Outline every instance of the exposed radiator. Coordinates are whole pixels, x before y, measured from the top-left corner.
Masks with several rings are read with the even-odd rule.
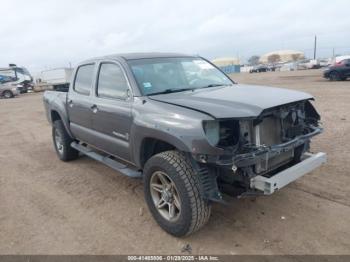
[[[261,145],[269,146],[283,143],[282,142],[282,138],[281,125],[280,119],[273,117],[267,117],[262,120],[262,122],[257,125],[253,128],[253,136],[252,136],[254,143],[258,146],[263,146]],[[281,154],[271,158],[267,155],[266,159],[260,160],[258,164],[255,167],[255,173],[261,173],[267,171],[272,170],[288,162],[292,159],[294,155],[294,151],[292,150],[287,152],[281,153]]]

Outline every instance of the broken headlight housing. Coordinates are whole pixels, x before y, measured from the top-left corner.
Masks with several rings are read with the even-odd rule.
[[[237,144],[239,140],[240,131],[239,128],[239,122],[235,120],[224,120],[218,121],[213,120],[211,121],[204,121],[203,123],[203,127],[207,138],[210,144],[221,148],[228,148],[233,146]]]

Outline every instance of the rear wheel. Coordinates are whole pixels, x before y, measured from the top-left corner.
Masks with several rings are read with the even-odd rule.
[[[167,151],[158,154],[149,159],[146,164],[144,170],[144,191],[147,204],[154,218],[161,227],[167,232],[178,237],[191,234],[199,229],[206,224],[209,219],[211,210],[210,203],[203,198],[200,188],[200,182],[191,165],[185,155],[177,151]]]
[[[7,90],[3,92],[4,99],[5,98],[10,98],[14,97],[13,93],[11,91]]]
[[[341,78],[339,73],[335,71],[334,71],[330,73],[329,76],[330,80],[333,81],[339,81],[340,79]]]
[[[68,161],[72,160],[77,159],[79,155],[78,151],[71,147],[71,143],[74,141],[69,135],[66,130],[62,120],[56,120],[53,125],[52,132],[52,136],[55,149],[58,156],[62,161]]]

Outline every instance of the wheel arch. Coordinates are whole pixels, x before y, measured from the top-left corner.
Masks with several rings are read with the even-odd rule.
[[[50,111],[50,120],[52,124],[56,121],[59,120],[61,120],[62,121],[65,128],[67,132],[71,138],[75,138],[74,137],[71,132],[69,128],[69,124],[67,119],[65,117],[64,118],[60,112],[54,109],[53,109],[51,110]]]
[[[51,110],[50,114],[50,118],[52,123],[58,120],[62,120],[62,118],[59,113],[55,110]]]
[[[138,161],[141,168],[143,168],[146,162],[153,156],[159,153],[164,152],[170,150],[180,150],[177,146],[172,143],[158,138],[152,137],[144,137],[141,142],[140,144],[140,148],[138,156]]]

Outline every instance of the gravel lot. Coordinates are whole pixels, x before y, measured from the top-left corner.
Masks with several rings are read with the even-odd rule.
[[[85,157],[69,163],[60,162],[55,154],[51,139],[51,128],[45,117],[41,93],[23,95],[18,98],[0,101],[0,254],[188,254],[182,252],[183,247],[189,243],[193,254],[205,253],[210,254],[350,254],[350,158],[350,81],[340,82],[330,82],[321,78],[321,71],[317,70],[292,72],[279,72],[232,75],[237,82],[244,83],[277,86],[309,92],[316,97],[315,105],[322,116],[325,133],[313,140],[312,150],[328,152],[328,163],[316,171],[311,173],[272,196],[253,199],[233,199],[228,206],[214,205],[212,216],[208,225],[201,231],[189,237],[178,239],[167,234],[160,229],[151,217],[144,201],[141,181],[124,177],[105,166]]]

